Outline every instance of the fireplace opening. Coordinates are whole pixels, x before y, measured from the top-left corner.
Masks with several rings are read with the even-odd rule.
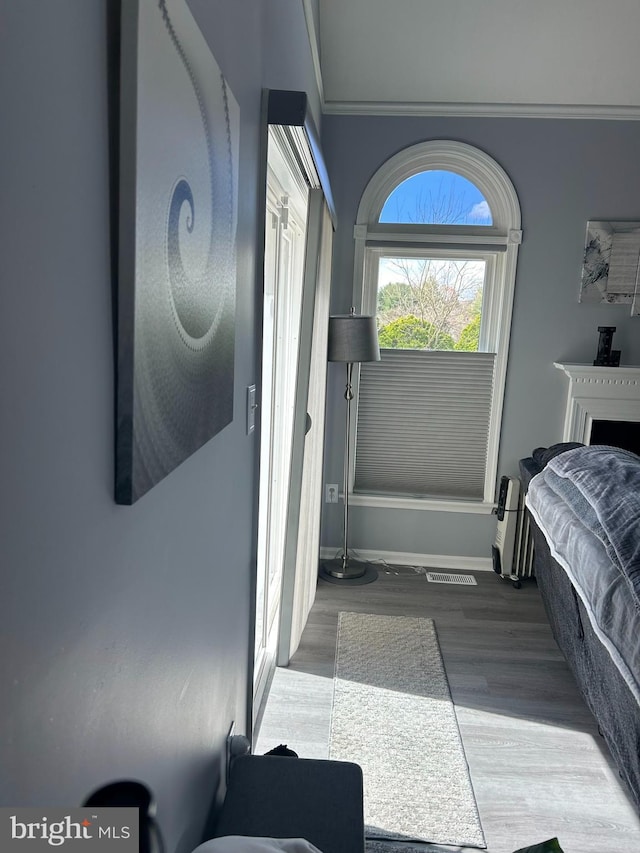
[[[640,423],[626,421],[592,420],[589,444],[602,444],[625,449],[640,455]]]

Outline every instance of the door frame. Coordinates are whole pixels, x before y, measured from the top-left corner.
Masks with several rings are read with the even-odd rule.
[[[336,224],[335,207],[327,170],[320,144],[320,139],[310,108],[308,97],[305,92],[284,90],[265,90],[263,92],[261,125],[258,209],[262,212],[261,227],[258,233],[258,258],[262,257],[262,263],[258,263],[256,271],[258,286],[256,321],[260,342],[262,338],[263,302],[260,297],[264,287],[264,244],[267,189],[266,184],[267,172],[268,130],[270,125],[280,125],[307,178],[310,188],[322,190],[331,222],[334,230]],[[247,698],[247,729],[251,735],[261,710],[262,698],[255,692],[255,647],[259,495],[257,488],[254,499],[254,568],[251,585],[251,641],[249,645],[249,668]],[[260,444],[262,413],[258,407],[256,420],[255,483],[260,482]],[[276,662],[274,658],[269,667],[270,671],[262,674],[263,690],[265,696]],[[257,373],[262,376],[262,347],[261,342],[257,352]],[[284,640],[280,638],[279,643],[284,649]],[[287,629],[290,636],[291,626]]]
[[[291,448],[294,439],[296,395],[299,373],[300,340],[305,281],[309,216],[309,184],[290,143],[279,127],[270,127],[268,133],[263,276],[261,371],[260,403],[262,411],[259,439],[258,516],[254,619],[254,698],[258,708],[277,658],[283,583],[284,560],[287,538],[287,509],[291,487]]]

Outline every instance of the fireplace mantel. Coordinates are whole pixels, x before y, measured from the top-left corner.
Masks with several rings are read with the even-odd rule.
[[[634,422],[640,423],[640,366],[607,367],[584,364],[554,363],[555,367],[563,371],[569,379],[569,384],[563,436],[563,441],[580,441],[588,444],[591,431],[591,425],[594,420],[604,420]]]

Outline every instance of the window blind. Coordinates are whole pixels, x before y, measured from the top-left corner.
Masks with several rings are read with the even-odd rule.
[[[495,353],[402,350],[384,349],[381,362],[361,364],[356,440],[354,492],[478,500],[483,498],[493,388]]]

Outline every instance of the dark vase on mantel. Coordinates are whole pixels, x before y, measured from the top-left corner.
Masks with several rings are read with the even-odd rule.
[[[598,327],[599,337],[596,359],[592,362],[594,366],[601,366],[618,367],[620,363],[621,350],[612,350],[612,345],[613,335],[617,327],[605,326]]]

